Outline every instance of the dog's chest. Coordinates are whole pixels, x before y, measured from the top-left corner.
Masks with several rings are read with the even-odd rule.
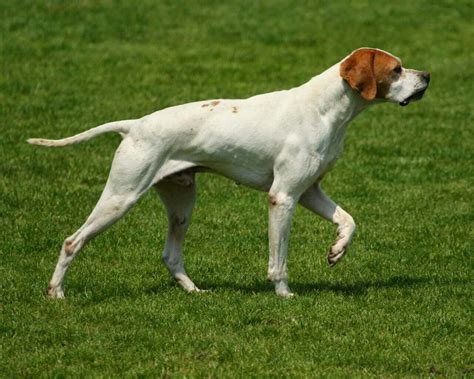
[[[342,153],[343,150],[345,133],[347,123],[344,122],[337,126],[331,125],[323,125],[319,130],[314,145],[315,154],[318,158],[320,167],[318,171],[322,175],[332,168]]]
[[[343,140],[334,145],[329,146],[328,150],[320,154],[321,159],[320,164],[320,169],[321,175],[323,175],[330,170],[331,170],[342,153],[343,147]]]

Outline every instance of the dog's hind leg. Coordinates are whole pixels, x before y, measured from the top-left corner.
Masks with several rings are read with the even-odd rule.
[[[187,172],[175,178],[171,177],[163,180],[156,184],[155,187],[166,208],[169,223],[167,239],[163,253],[163,261],[169,271],[175,280],[188,292],[199,291],[198,287],[194,284],[185,271],[182,254],[184,238],[189,225],[196,198],[196,187],[194,173]]]
[[[337,225],[337,239],[330,249],[327,257],[328,263],[332,268],[345,254],[354,234],[356,227],[355,223],[351,215],[345,211],[331,200],[322,190],[319,184],[315,184],[306,191],[300,198],[300,204],[306,208]]]
[[[163,160],[164,154],[138,144],[130,138],[125,138],[115,154],[108,180],[101,196],[94,209],[84,224],[72,235],[64,241],[56,267],[48,287],[48,295],[53,298],[64,298],[63,282],[69,266],[75,257],[87,242],[113,224],[123,216],[150,187],[160,164]]]

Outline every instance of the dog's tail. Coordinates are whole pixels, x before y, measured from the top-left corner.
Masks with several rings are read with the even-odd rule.
[[[61,139],[56,140],[37,138],[31,138],[26,141],[30,144],[52,147],[59,147],[74,144],[88,140],[97,136],[101,134],[111,132],[115,132],[119,133],[124,137],[129,131],[131,127],[135,124],[137,120],[122,120],[124,121],[119,121],[107,123],[93,128],[79,134],[69,137]]]

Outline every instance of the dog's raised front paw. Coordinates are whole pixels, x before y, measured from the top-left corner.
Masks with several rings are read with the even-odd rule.
[[[327,258],[328,263],[331,268],[335,265],[342,259],[346,252],[346,248],[345,247],[341,248],[336,248],[336,246],[333,246],[328,253]]]

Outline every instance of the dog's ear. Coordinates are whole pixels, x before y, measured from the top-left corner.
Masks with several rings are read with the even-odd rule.
[[[351,88],[359,92],[362,97],[367,100],[372,100],[376,97],[377,87],[374,69],[375,51],[374,49],[367,49],[365,48],[357,50],[354,52],[340,64],[340,74],[343,79],[347,81]]]

